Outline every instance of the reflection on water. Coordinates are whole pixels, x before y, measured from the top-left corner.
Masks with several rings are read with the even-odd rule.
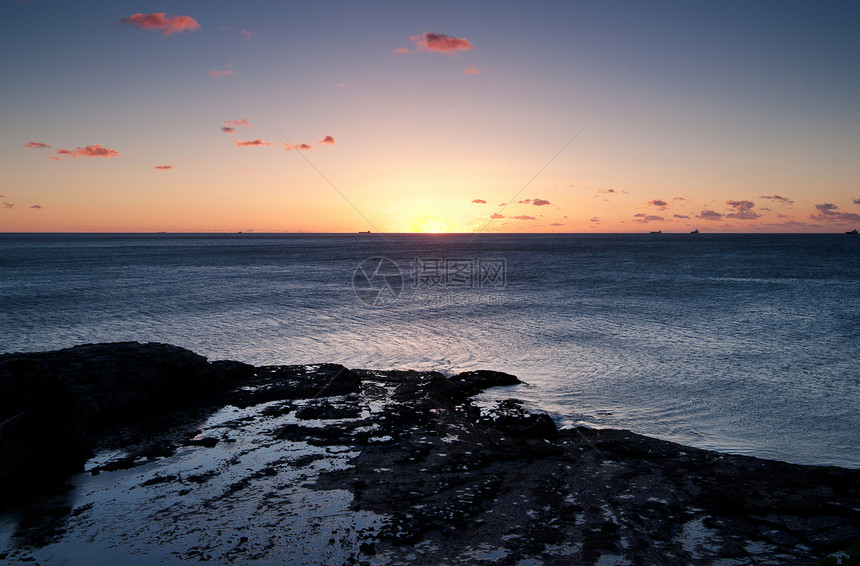
[[[692,445],[800,462],[860,467],[858,447],[860,383],[860,242],[843,236],[802,236],[664,235],[659,239],[633,235],[601,236],[501,235],[463,236],[381,235],[199,236],[2,236],[0,292],[9,306],[0,313],[0,351],[48,350],[80,343],[120,340],[160,341],[184,346],[213,359],[229,358],[260,365],[329,362],[364,368],[438,370],[448,373],[481,368],[512,372],[528,383],[515,394],[553,413],[561,423],[620,427]],[[429,287],[416,284],[415,259],[505,260],[504,286],[450,285]],[[405,279],[398,301],[384,308],[367,307],[352,291],[355,268],[370,257],[387,257],[399,266]]]

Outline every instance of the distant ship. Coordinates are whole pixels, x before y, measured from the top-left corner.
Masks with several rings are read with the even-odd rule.
[[[650,234],[662,234],[662,231],[660,230],[656,231],[651,231]]]
[[[845,232],[845,234],[850,235],[856,235],[858,234],[858,230],[857,229],[853,229],[853,230]]]
[[[689,233],[693,234],[699,234],[699,230],[698,229],[695,229]]]
[[[369,231],[360,231],[357,233],[362,234],[368,234],[372,233],[368,230]]]

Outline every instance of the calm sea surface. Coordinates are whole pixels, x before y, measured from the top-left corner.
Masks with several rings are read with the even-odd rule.
[[[259,365],[337,362],[349,367],[430,369],[450,373],[479,368],[512,372],[529,384],[490,394],[517,397],[554,415],[560,424],[624,428],[694,446],[803,463],[860,467],[860,238],[841,235],[325,235],[0,235],[0,352],[53,350],[82,343],[127,340],[166,342],[186,347],[213,359],[234,359]]]

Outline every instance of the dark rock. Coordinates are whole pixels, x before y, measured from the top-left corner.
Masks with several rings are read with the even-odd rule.
[[[508,399],[497,403],[496,407],[490,411],[488,416],[482,419],[482,422],[513,436],[527,438],[553,438],[557,436],[558,432],[557,426],[551,417],[544,413],[530,413],[522,407],[522,402],[514,399]]]
[[[522,384],[523,382],[513,375],[501,372],[485,370],[478,370],[465,372],[453,376],[449,379],[453,383],[467,396],[473,396],[491,387]]]
[[[52,352],[0,355],[0,415],[17,417],[0,425],[0,496],[4,486],[14,481],[19,486],[35,485],[44,480],[46,474],[59,477],[80,468],[92,444],[106,428],[132,422],[217,396],[221,390],[246,376],[252,367],[236,362],[218,362],[215,366],[198,354],[176,346],[154,343],[120,342],[103,344],[89,344]]]

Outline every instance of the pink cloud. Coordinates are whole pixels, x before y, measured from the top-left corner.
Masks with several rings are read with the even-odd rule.
[[[32,209],[42,209],[46,208],[39,204],[36,204],[29,207]]]
[[[47,148],[51,147],[47,144],[40,142],[35,142],[31,141],[26,144],[23,145],[23,147],[28,148],[39,149]]]
[[[701,212],[697,217],[704,220],[715,221],[719,221],[723,219],[723,214],[713,211],[706,209],[701,211]]]
[[[777,201],[780,202],[791,205],[795,202],[789,198],[774,194],[769,196],[765,195],[759,197],[759,198]]]
[[[238,130],[234,129],[236,128],[225,126],[224,125],[221,129],[222,132],[227,133],[234,133]]]
[[[404,48],[398,48],[392,51],[394,55],[401,54],[409,54],[413,52],[408,49]]]
[[[673,200],[683,201],[686,202],[691,202],[691,200],[684,197],[673,197]]]
[[[12,203],[7,202],[3,202],[2,205],[4,209],[10,209],[14,208],[14,204]]]
[[[433,32],[426,32],[421,35],[409,37],[415,44],[417,51],[433,51],[445,53],[455,54],[459,51],[467,51],[473,49],[473,45],[468,40]]]
[[[647,215],[643,213],[634,214],[635,222],[646,223],[654,221],[665,221],[664,217],[655,215]]]
[[[474,68],[473,66],[469,65],[464,71],[465,74],[469,75],[482,74],[484,70]]]
[[[479,204],[487,204],[487,201],[482,199],[474,199],[470,202],[472,203]]]
[[[543,199],[538,198],[534,199],[527,199],[516,202],[519,204],[531,204],[535,206],[543,206],[551,204],[550,201]]]
[[[173,169],[173,166],[171,165],[158,165],[160,166],[155,166],[155,169],[160,170],[169,170]]]
[[[242,29],[238,32],[249,40],[253,38],[254,34],[248,30]]]
[[[739,201],[735,200],[726,201],[726,205],[736,210],[748,210],[754,208],[754,203],[750,201],[744,200]]]
[[[237,119],[233,120],[228,120],[224,121],[224,126],[237,127],[252,127],[251,123],[245,119]]]
[[[233,140],[237,147],[265,146],[272,145],[268,142],[263,141],[265,140],[259,139],[246,141],[234,140]]]
[[[683,215],[677,214],[673,214],[674,219],[675,218],[682,219],[690,219],[690,216]]]
[[[166,17],[164,12],[146,14],[138,13],[120,20],[120,23],[147,30],[158,30],[167,36],[185,31],[195,31],[201,28],[200,24],[193,17],[181,15]]]
[[[838,210],[838,206],[832,203],[815,204],[815,208],[820,212],[815,215],[809,215],[809,219],[819,221],[839,223],[860,222],[860,214],[840,211]]]
[[[659,199],[653,199],[647,203],[648,205],[656,207],[660,210],[664,210],[668,207],[668,203],[666,201]]]
[[[736,212],[730,213],[726,215],[726,218],[740,219],[743,220],[752,220],[761,217],[761,215],[754,211],[750,209],[741,209]]]
[[[592,217],[589,221],[589,222],[594,223],[600,223],[600,221],[599,217]]]
[[[512,217],[513,219],[526,221],[526,220],[530,221],[531,220],[536,220],[536,218],[532,216],[524,215],[519,215],[521,216],[516,216]]]
[[[84,147],[78,147],[74,150],[60,149],[56,151],[57,156],[54,156],[53,159],[60,160],[62,156],[69,156],[70,158],[85,157],[116,157],[121,155],[118,151],[104,147],[98,144]]]
[[[314,147],[306,143],[296,144],[283,143],[284,147],[284,151],[290,151],[294,149],[299,150],[309,150]]]
[[[207,76],[214,77],[226,76],[235,74],[235,71],[231,68],[233,63],[229,63],[226,69],[220,70],[212,70]]]
[[[506,217],[503,215],[498,213],[494,213],[489,217],[492,219],[503,219]]]
[[[755,204],[751,201],[744,200],[738,201],[734,200],[730,200],[725,203],[734,210],[734,212],[727,214],[725,218],[730,218],[744,220],[754,220],[762,216],[753,210]]]
[[[333,145],[336,143],[334,138],[330,135],[326,135],[323,139],[318,141],[318,143],[328,144],[329,145]]]

